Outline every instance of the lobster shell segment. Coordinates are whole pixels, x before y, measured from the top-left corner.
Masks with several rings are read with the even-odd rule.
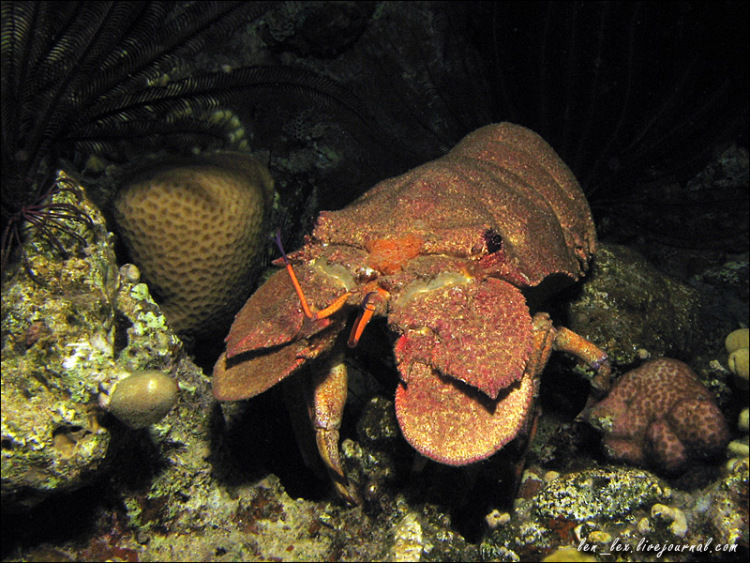
[[[503,390],[497,400],[492,400],[476,389],[444,376],[422,363],[421,368],[413,372],[408,383],[400,383],[396,391],[395,404],[396,415],[405,438],[418,451],[426,457],[447,465],[460,466],[486,459],[516,437],[525,424],[532,405],[536,385],[533,373],[528,373],[519,381]]]
[[[499,241],[516,278],[524,281],[523,285],[537,286],[548,275],[558,273],[577,279],[585,272],[596,243],[594,223],[585,197],[573,174],[544,140],[528,129],[507,122],[481,128],[468,135],[445,156],[380,183],[342,210],[321,213],[312,240],[325,244],[342,244],[366,248],[370,241],[389,238],[395,234],[423,239],[421,254],[441,254],[462,258],[479,259],[491,252],[487,244],[488,235]]]

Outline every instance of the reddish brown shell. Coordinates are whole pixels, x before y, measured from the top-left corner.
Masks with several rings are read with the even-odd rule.
[[[431,290],[416,292],[413,297],[396,301],[389,314],[389,322],[403,335],[396,344],[395,355],[408,390],[412,389],[412,369],[417,365],[427,365],[441,373],[478,389],[494,401],[502,390],[521,379],[525,371],[532,344],[532,320],[524,298],[519,289],[502,280],[488,278],[483,280],[470,280],[465,283],[450,284]],[[418,408],[430,411],[437,406],[426,402]]]
[[[595,248],[595,230],[588,204],[572,173],[543,139],[521,126],[504,123],[486,126],[468,135],[446,156],[380,183],[343,210],[322,213],[308,245],[290,255],[311,304],[321,309],[348,289],[356,291],[380,276],[379,284],[392,295],[387,309],[391,326],[402,334],[395,351],[402,377],[396,396],[396,413],[406,439],[422,454],[447,464],[461,465],[485,459],[515,437],[525,424],[536,390],[537,373],[543,366],[529,365],[535,336],[532,319],[520,288],[537,285],[553,273],[576,279],[584,273]],[[283,271],[261,288],[238,315],[227,340],[227,353],[220,358],[214,370],[214,393],[220,400],[235,400],[259,394],[295,371],[298,367],[332,347],[345,320],[341,313],[312,325],[304,320],[298,301]]]
[[[294,340],[307,338],[327,327],[331,320],[322,319],[314,323],[306,322],[299,299],[290,278],[286,270],[279,270],[270,277],[251,297],[237,314],[226,338],[228,359],[242,353],[286,344]],[[304,263],[295,268],[298,277],[305,288],[307,298],[312,306],[322,308],[345,292],[345,288],[330,277]]]
[[[547,143],[532,131],[517,125],[501,123],[483,127],[470,134],[445,156],[378,184],[346,208],[333,212],[322,212],[313,234],[313,241],[366,248],[375,240],[411,236],[424,239],[421,254],[441,254],[478,260],[489,255],[500,239],[505,258],[515,276],[529,285],[536,285],[552,273],[562,273],[576,279],[586,270],[588,261],[595,249],[595,229],[588,204],[581,189],[572,173]]]
[[[227,354],[223,353],[215,364],[213,374],[213,394],[218,401],[237,401],[255,396],[267,390],[293,373],[304,364],[330,349],[343,326],[341,322],[336,321],[324,331],[317,333],[308,339],[297,340],[275,349],[265,350],[259,353],[249,353],[227,359]]]
[[[217,399],[227,401],[240,400],[260,394],[294,372],[305,363],[331,348],[343,326],[343,318],[333,317],[311,322],[306,319],[288,273],[281,269],[255,292],[236,316],[226,340],[227,350],[219,359],[214,367],[213,392]],[[322,307],[344,292],[342,285],[309,265],[304,264],[296,268],[301,281],[306,285],[308,298],[313,306]]]
[[[440,375],[434,370],[424,364],[417,364],[408,384],[400,383],[397,389],[395,403],[397,417],[404,436],[415,449],[427,457],[445,464],[459,466],[486,459],[518,435],[525,423],[531,408],[536,386],[536,379],[532,373],[526,373],[520,381],[502,391],[495,402],[476,389],[455,380]]]

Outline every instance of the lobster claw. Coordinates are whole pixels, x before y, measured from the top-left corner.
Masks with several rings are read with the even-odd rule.
[[[439,275],[428,288],[415,291],[406,299],[401,298],[393,304],[388,318],[395,329],[403,335],[396,345],[396,356],[404,383],[410,383],[410,367],[416,363],[426,364],[444,375],[475,388],[494,401],[501,390],[521,379],[532,347],[532,319],[524,297],[519,289],[504,281],[494,278],[478,279],[445,275],[442,279]]]
[[[311,336],[311,332],[324,329],[328,323],[307,324],[308,334],[302,334],[305,317],[301,309],[293,286],[285,272],[281,270],[275,273],[251,296],[237,315],[225,340],[227,347],[227,357],[231,358],[239,354],[280,346],[306,336]]]

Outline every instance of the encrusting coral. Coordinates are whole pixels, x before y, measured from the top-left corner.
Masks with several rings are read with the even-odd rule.
[[[152,291],[161,298],[161,307],[173,329],[184,338],[198,338],[223,330],[249,294],[255,276],[263,263],[267,240],[265,234],[269,212],[273,201],[273,180],[267,168],[250,156],[240,153],[224,153],[206,156],[187,164],[163,166],[141,172],[121,190],[115,201],[115,216],[122,238]]]
[[[608,396],[593,407],[588,415],[589,422],[604,433],[603,441],[606,452],[614,459],[651,467],[669,473],[677,473],[685,470],[690,462],[721,454],[729,440],[728,426],[712,395],[701,383],[689,366],[675,359],[660,358],[648,362],[622,376],[613,387]]]

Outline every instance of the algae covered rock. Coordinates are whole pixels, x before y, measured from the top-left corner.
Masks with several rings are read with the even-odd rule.
[[[748,507],[748,500],[750,477],[750,460],[747,456],[736,463],[725,477],[707,489],[702,504],[708,508],[708,529],[718,542],[728,545],[736,544],[747,550],[750,544],[748,533],[749,526]]]
[[[612,552],[616,545],[629,546],[629,553],[618,552],[618,560],[643,560],[643,555],[635,550],[638,541],[647,536],[648,541],[656,540],[656,536],[636,529],[636,523],[648,515],[654,504],[673,504],[674,492],[656,476],[646,471],[633,468],[599,467],[578,471],[560,476],[545,477],[546,484],[530,498],[516,499],[511,517],[501,525],[488,531],[480,542],[480,550],[483,560],[504,561],[586,561],[605,552]]]
[[[267,222],[273,199],[273,180],[265,166],[245,153],[221,153],[140,171],[120,190],[115,201],[115,216],[120,233],[132,257],[152,291],[158,298],[172,328],[185,339],[198,338],[224,331],[248,296],[257,273],[264,264],[268,243]]]
[[[64,224],[76,237],[62,231],[55,233],[67,255],[60,256],[59,249],[33,230],[23,248],[33,280],[22,260],[9,268],[2,287],[2,498],[4,506],[21,509],[33,506],[54,493],[75,490],[89,483],[104,470],[112,439],[112,426],[103,419],[99,403],[100,391],[134,372],[149,368],[171,373],[181,366],[181,342],[167,327],[165,319],[133,266],[127,265],[118,271],[111,235],[106,228],[104,219],[77,182],[61,172],[60,179],[69,187],[54,195],[54,202],[76,206],[91,219],[90,225],[68,220]]]
[[[638,253],[624,246],[600,243],[591,272],[582,287],[580,296],[568,305],[569,327],[606,351],[614,365],[628,365],[638,360],[643,352],[651,356],[685,356],[691,349],[699,335],[697,318],[699,298],[696,290],[660,272]]]
[[[96,404],[100,376],[113,368],[115,314],[118,274],[111,239],[99,212],[77,184],[74,189],[61,190],[53,196],[54,203],[76,205],[92,219],[91,227],[71,220],[65,223],[80,240],[62,231],[56,233],[61,244],[71,251],[61,259],[57,250],[34,229],[23,248],[36,282],[21,262],[8,270],[2,289],[2,500],[26,506],[34,505],[52,492],[77,488],[89,481],[101,467],[111,436],[98,422]],[[75,183],[61,172],[57,182]]]
[[[663,499],[668,495],[668,491],[654,475],[642,470],[626,468],[594,468],[566,475],[552,481],[543,488],[534,500],[536,513],[543,517],[560,518],[577,521],[599,518],[614,518],[626,515],[638,507]]]

